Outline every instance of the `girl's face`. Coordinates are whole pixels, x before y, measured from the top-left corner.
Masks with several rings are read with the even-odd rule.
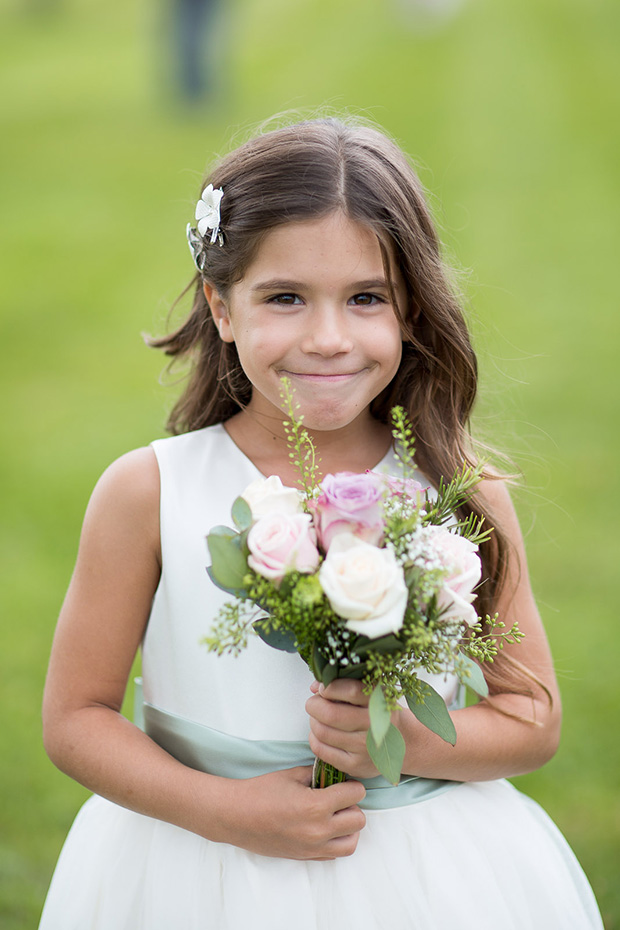
[[[268,232],[241,281],[233,286],[226,302],[206,283],[205,292],[223,340],[235,343],[243,369],[254,387],[248,410],[256,416],[282,419],[281,378],[286,376],[290,381],[306,427],[312,430],[335,430],[370,416],[369,404],[392,380],[400,364],[402,347],[400,327],[391,302],[378,242],[373,232],[338,212],[319,219],[286,224]],[[391,276],[400,306],[406,301],[404,282],[394,269]]]

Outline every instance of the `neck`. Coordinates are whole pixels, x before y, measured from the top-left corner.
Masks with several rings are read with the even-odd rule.
[[[319,479],[326,474],[343,471],[360,472],[374,468],[386,454],[390,446],[391,436],[389,428],[368,414],[339,429],[329,430],[308,430],[317,455]],[[234,442],[265,477],[276,473],[287,486],[299,485],[298,471],[290,457],[292,446],[288,441],[286,431],[281,420],[275,419],[269,421],[253,415],[248,409],[234,416],[224,424],[227,431]]]

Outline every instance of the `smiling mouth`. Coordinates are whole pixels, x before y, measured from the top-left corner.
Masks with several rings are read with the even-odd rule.
[[[293,372],[285,371],[281,375],[298,379],[323,383],[336,383],[340,381],[348,380],[360,374],[360,371],[347,372],[343,373],[317,373],[311,372],[307,373],[301,372]]]

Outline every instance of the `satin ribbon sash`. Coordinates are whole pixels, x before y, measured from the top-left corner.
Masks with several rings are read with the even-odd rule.
[[[229,735],[142,701],[138,683],[136,683],[136,721],[154,741],[180,762],[194,769],[218,776],[240,779],[249,778],[293,767],[313,764],[314,756],[306,741],[250,740]],[[460,783],[405,775],[395,787],[381,776],[369,779],[361,779],[367,790],[366,796],[359,806],[365,810],[381,810],[400,807],[430,799]]]

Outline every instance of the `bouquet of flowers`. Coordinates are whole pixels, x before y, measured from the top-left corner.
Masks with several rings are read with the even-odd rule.
[[[489,693],[478,661],[491,661],[504,641],[517,642],[521,636],[516,623],[507,633],[498,617],[487,618],[485,631],[473,605],[482,570],[477,545],[490,534],[479,517],[458,520],[455,514],[480,479],[480,468],[466,467],[448,483],[441,482],[435,494],[415,480],[413,433],[402,408],[392,410],[393,432],[401,474],[396,477],[373,472],[327,475],[318,483],[314,449],[285,387],[288,420],[285,425],[304,491],[284,487],[277,476],[255,480],[234,503],[231,516],[236,528],[215,526],[206,537],[212,562],[207,571],[216,585],[236,598],[223,606],[205,643],[212,652],[239,654],[254,632],[273,648],[299,653],[322,684],[344,677],[360,679],[369,698],[368,752],[376,768],[390,783],[398,783],[405,754],[404,739],[390,717],[402,698],[421,723],[453,745],[457,737],[444,700],[417,672],[452,673],[481,697]],[[317,758],[312,783],[319,788],[345,779],[345,774]]]

